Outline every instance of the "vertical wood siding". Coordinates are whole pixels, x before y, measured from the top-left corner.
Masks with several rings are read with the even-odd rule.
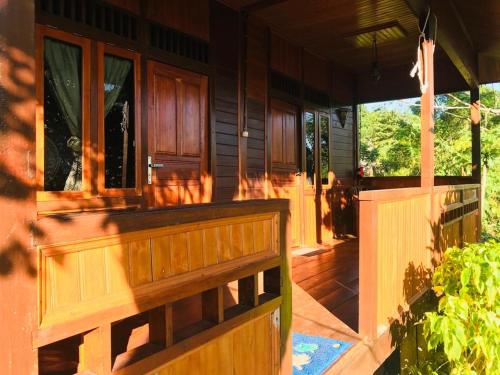
[[[238,35],[239,31],[238,16],[236,12],[217,2],[213,2],[213,14],[211,18],[211,31],[213,46],[214,81],[215,125],[215,136],[216,180],[215,201],[231,200],[237,197],[239,187],[238,130],[238,78],[239,74],[238,65]]]
[[[335,112],[332,113],[332,151],[333,171],[336,178],[354,177],[354,173],[353,168],[354,168],[353,135],[353,128],[355,125],[353,122],[353,115],[352,110],[350,110],[346,120],[345,127],[341,127],[340,122]]]

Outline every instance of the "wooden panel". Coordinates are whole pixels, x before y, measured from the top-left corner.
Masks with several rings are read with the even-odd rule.
[[[300,81],[302,77],[301,70],[302,70],[301,59],[301,51],[299,47],[294,45],[281,37],[273,33],[271,36],[271,68],[290,77]]]
[[[296,171],[298,162],[296,153],[298,132],[297,131],[297,108],[290,104],[275,100],[273,100],[271,111],[271,148],[273,169],[287,169],[294,172]]]
[[[184,85],[183,106],[183,112],[182,143],[182,149],[181,154],[184,156],[200,156],[201,146],[200,137],[199,135],[205,133],[200,127],[204,122],[202,119],[200,122],[200,116],[204,116],[200,111],[200,90],[199,86],[187,83]]]
[[[267,68],[268,62],[267,53],[267,26],[251,15],[249,16],[247,26],[247,66],[246,64],[247,74],[246,80],[247,88],[247,98],[263,102],[266,100],[267,80]]]
[[[177,99],[175,78],[158,74],[154,78],[154,97],[155,113],[155,149],[159,152],[175,155],[177,154]]]
[[[321,243],[326,244],[331,244],[334,238],[333,235],[333,210],[334,208],[333,195],[332,191],[328,190],[322,190],[320,200],[320,212],[319,219],[321,222]],[[347,215],[345,215],[344,220],[348,221]],[[348,222],[343,225],[348,225]]]
[[[279,231],[277,213],[241,216],[236,218],[212,220],[191,224],[175,225],[157,229],[134,232],[93,240],[70,242],[39,247],[41,274],[40,286],[41,326],[46,326],[82,317],[100,310],[134,302],[134,294],[142,290],[164,282],[168,279],[174,280],[190,272],[251,256],[268,257],[279,253]]]
[[[137,241],[128,242],[130,282],[132,287],[136,287],[148,283],[152,281],[151,262],[151,254],[149,244],[149,240],[141,240]]]
[[[162,375],[189,374],[211,375],[216,374],[246,374],[250,375],[257,374],[278,374],[279,363],[274,363],[280,359],[279,348],[279,340],[276,336],[277,332],[273,327],[272,314],[267,314],[257,319],[246,323],[192,351],[182,357],[173,360],[167,364],[149,373]]]
[[[430,216],[430,196],[426,194],[415,198],[392,202],[383,202],[378,205],[378,221],[379,229],[377,241],[377,255],[378,273],[377,288],[378,300],[377,323],[388,328],[388,319],[393,316],[399,306],[407,306],[414,297],[430,285],[432,268],[431,260],[432,251],[428,248],[431,225],[428,220]]]
[[[360,192],[360,247],[359,286],[359,333],[376,339],[389,329],[392,319],[397,319],[419,295],[430,286],[432,272],[434,219],[431,210],[431,194],[422,189],[400,189]]]
[[[273,108],[271,112],[272,122],[272,130],[271,135],[272,143],[271,147],[272,153],[272,162],[279,164],[285,164],[283,147],[284,141],[283,137],[284,121],[283,114],[280,110]]]
[[[479,211],[476,211],[464,216],[463,221],[463,239],[464,243],[474,243],[478,242],[480,238],[479,227],[479,217],[480,219]]]
[[[295,112],[286,112],[283,117],[283,123],[284,127],[283,132],[283,140],[286,145],[284,148],[283,163],[289,165],[297,165],[296,145],[297,139],[297,134],[296,123],[297,121]]]
[[[445,224],[441,230],[439,241],[439,248],[444,251],[450,247],[457,246],[461,246],[462,242],[462,233],[461,222],[462,221],[458,220],[448,224]]]
[[[330,94],[331,89],[330,85],[331,81],[330,68],[327,60],[314,55],[304,50],[303,57],[304,83],[315,88],[323,91]]]
[[[189,0],[148,0],[146,3],[146,17],[149,19],[177,30],[197,37],[207,41],[209,40],[209,1]]]
[[[317,217],[316,200],[316,196],[313,191],[306,191],[303,197],[304,207],[302,220],[304,221],[304,243],[307,245],[312,246],[316,245],[318,241],[317,234]]]

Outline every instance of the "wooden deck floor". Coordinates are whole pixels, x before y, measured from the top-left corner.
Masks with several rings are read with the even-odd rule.
[[[336,245],[331,248],[311,252],[307,254],[293,256],[292,275],[294,282],[329,311],[346,324],[357,333],[358,326],[359,270],[358,266],[359,260],[358,241],[353,239]]]

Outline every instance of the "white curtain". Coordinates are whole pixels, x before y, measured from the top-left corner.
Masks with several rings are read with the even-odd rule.
[[[70,171],[67,177],[64,189],[66,191],[80,191],[82,187],[82,172],[81,157],[82,153],[81,104],[81,48],[73,45],[46,38],[44,44],[45,54],[46,74],[57,100],[71,135],[67,141],[67,145],[71,150],[74,157]]]

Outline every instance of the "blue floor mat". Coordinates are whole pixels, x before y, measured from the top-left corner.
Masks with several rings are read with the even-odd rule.
[[[320,375],[350,347],[352,343],[316,336],[310,336],[298,333],[293,333],[293,375]]]

